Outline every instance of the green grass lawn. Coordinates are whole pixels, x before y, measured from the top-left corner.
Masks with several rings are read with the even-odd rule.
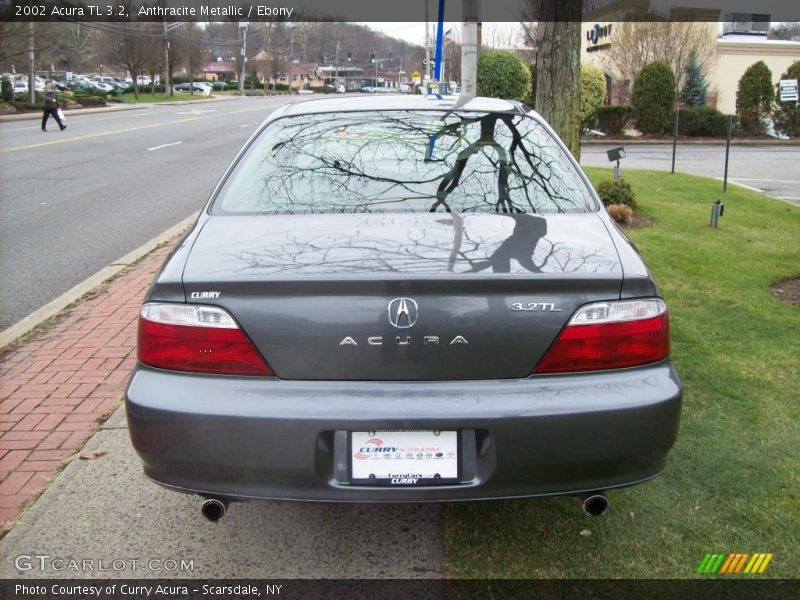
[[[629,577],[654,578],[710,577],[693,573],[706,552],[770,552],[775,554],[763,577],[800,577],[800,309],[774,299],[767,288],[777,280],[800,273],[800,208],[733,185],[723,197],[719,181],[693,176],[626,169],[625,176],[639,196],[639,213],[656,218],[654,226],[628,232],[652,270],[669,305],[672,331],[672,354],[685,387],[681,429],[664,474],[647,484],[609,492],[610,509],[600,518],[584,516],[576,498],[561,498],[448,505],[446,512],[446,558],[450,577],[553,578]],[[727,207],[717,230],[708,227],[711,203],[721,197]],[[594,183],[613,177],[609,169],[586,169]]]

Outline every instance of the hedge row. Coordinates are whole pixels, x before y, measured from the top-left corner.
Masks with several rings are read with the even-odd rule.
[[[626,106],[602,106],[598,108],[596,115],[598,129],[610,135],[620,135],[627,124],[633,116],[633,111],[632,107]]]
[[[728,122],[728,116],[715,109],[708,107],[685,107],[680,109],[679,114],[679,133],[684,136],[711,137],[725,137],[727,134]]]

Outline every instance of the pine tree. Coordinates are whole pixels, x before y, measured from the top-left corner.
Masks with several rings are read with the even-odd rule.
[[[707,92],[708,84],[704,73],[701,66],[697,62],[694,52],[685,68],[685,83],[681,92],[681,100],[685,106],[694,107],[705,106],[707,101]]]

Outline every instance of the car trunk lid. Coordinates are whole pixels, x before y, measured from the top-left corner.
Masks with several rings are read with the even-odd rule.
[[[427,380],[527,377],[577,307],[590,301],[618,298],[622,274],[616,250],[598,214],[551,214],[362,214],[210,217],[193,245],[183,273],[187,301],[221,306],[230,311],[279,377],[287,379],[338,380]]]

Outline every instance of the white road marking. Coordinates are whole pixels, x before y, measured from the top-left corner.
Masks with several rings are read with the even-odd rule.
[[[173,143],[169,143],[153,147],[146,149],[149,151],[157,150],[163,148],[177,145],[182,144],[182,141],[178,141]]]
[[[110,130],[89,134],[66,138],[59,137],[55,140],[22,146],[0,149],[0,154],[15,151],[38,148],[57,144],[68,143],[124,133],[137,132],[142,130],[160,127],[173,126],[182,123],[203,120],[204,116],[192,116],[186,118],[164,122],[148,124],[115,130]],[[263,114],[264,109],[262,105],[256,108],[250,108],[232,111],[215,115],[207,115],[208,118],[222,117],[245,112],[259,112]]]
[[[251,123],[247,123],[240,126],[240,128],[242,128],[246,127],[251,126]]]
[[[216,112],[216,109],[195,109],[187,111],[179,111],[175,114],[182,115],[200,115],[204,113]]]

